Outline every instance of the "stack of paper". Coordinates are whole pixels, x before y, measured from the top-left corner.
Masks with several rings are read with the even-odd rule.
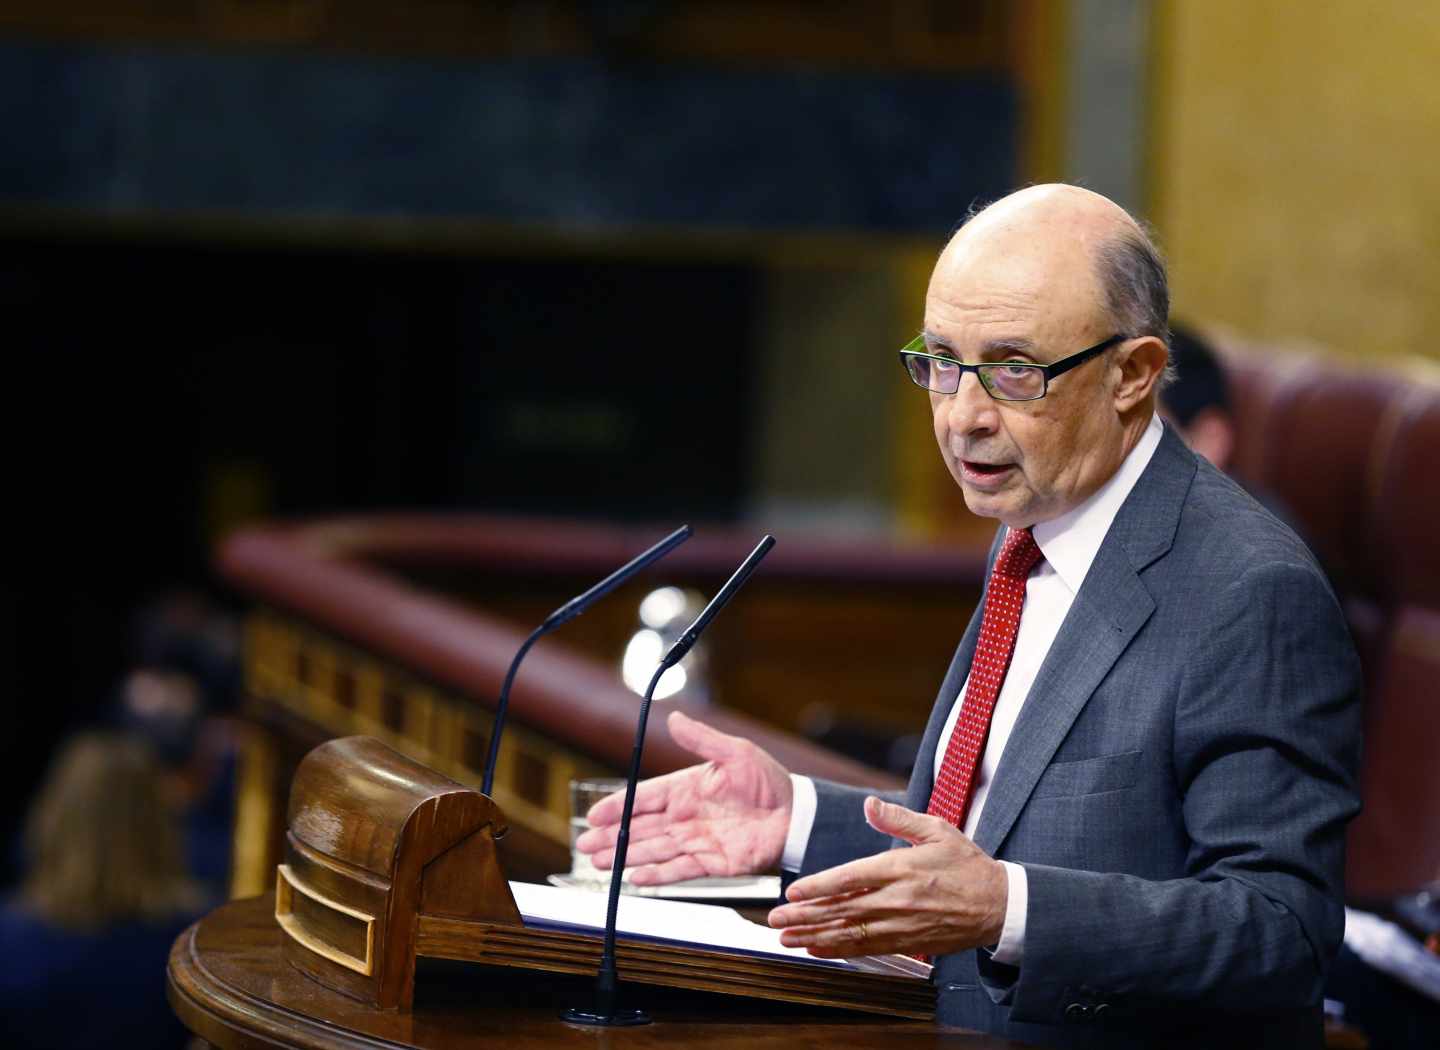
[[[805,964],[869,973],[892,973],[927,978],[932,967],[906,955],[873,956],[844,960],[817,959],[804,949],[784,946],[777,930],[750,921],[733,909],[706,904],[621,896],[617,916],[617,935],[626,938],[675,943],[721,951],[786,958]],[[587,891],[511,881],[510,887],[526,925],[539,928],[604,931],[609,896]]]

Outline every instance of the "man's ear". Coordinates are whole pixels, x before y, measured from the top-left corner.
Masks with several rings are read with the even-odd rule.
[[[1168,361],[1168,350],[1163,341],[1153,336],[1143,336],[1117,348],[1114,364],[1119,376],[1113,394],[1117,412],[1124,414],[1149,397],[1155,389]]]

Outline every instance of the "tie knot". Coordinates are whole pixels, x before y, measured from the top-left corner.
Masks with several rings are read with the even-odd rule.
[[[1009,530],[995,563],[993,573],[1024,580],[1043,556],[1029,528]]]

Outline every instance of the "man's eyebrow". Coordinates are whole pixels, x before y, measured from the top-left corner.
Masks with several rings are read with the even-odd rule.
[[[1035,348],[1033,341],[1023,336],[990,340],[984,343],[982,347],[982,355],[1023,353],[1032,356]]]
[[[1022,353],[1033,357],[1035,345],[1031,339],[1020,336],[988,340],[981,345],[981,356],[990,356]],[[945,338],[925,328],[922,333],[927,345],[955,352],[953,344]]]

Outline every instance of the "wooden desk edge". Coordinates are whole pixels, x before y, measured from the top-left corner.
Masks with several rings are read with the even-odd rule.
[[[330,1026],[271,1002],[262,1004],[211,975],[196,955],[194,940],[203,918],[183,931],[172,946],[167,967],[167,997],[178,1018],[196,1035],[225,1050],[272,1050],[275,1046],[298,1047],[308,1050],[353,1050],[356,1046],[394,1048],[397,1044],[371,1039],[359,1033],[347,1032],[344,1038],[337,1038]]]

